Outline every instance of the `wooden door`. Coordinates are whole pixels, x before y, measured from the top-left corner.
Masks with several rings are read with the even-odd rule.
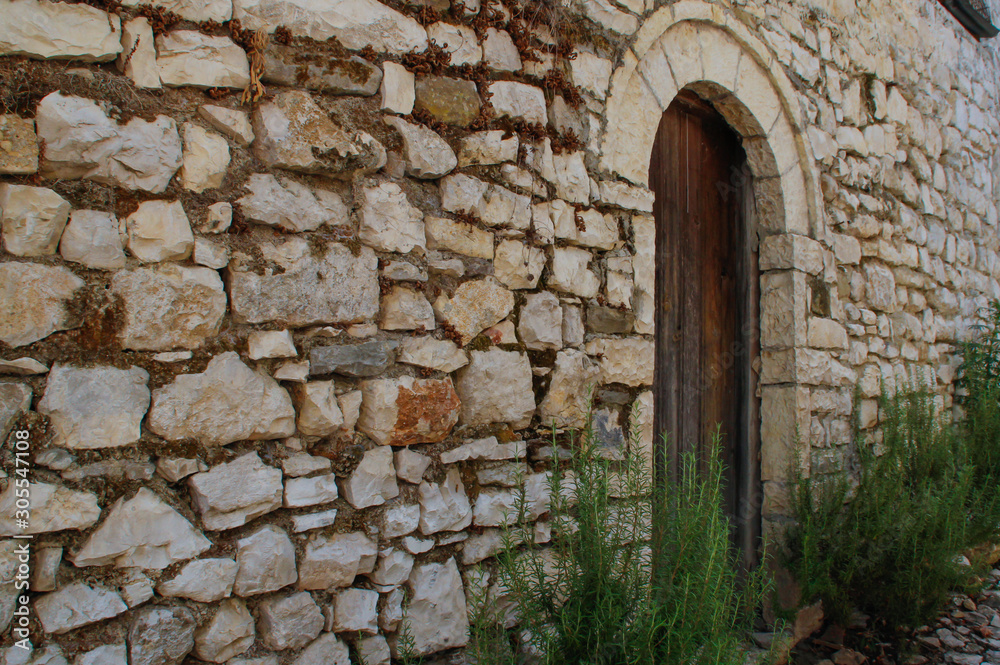
[[[655,192],[656,246],[656,347],[654,393],[654,430],[663,435],[658,468],[669,477],[677,477],[680,453],[694,450],[703,461],[717,426],[721,435],[721,458],[726,467],[724,496],[727,513],[734,518],[733,540],[749,566],[755,564],[760,526],[759,413],[754,366],[759,352],[758,318],[759,288],[755,234],[749,232],[749,181],[745,154],[738,137],[711,105],[687,91],[680,93],[661,119],[653,151],[650,172],[650,187]]]

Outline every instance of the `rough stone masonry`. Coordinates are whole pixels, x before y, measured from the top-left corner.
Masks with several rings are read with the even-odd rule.
[[[645,175],[657,119],[679,88],[691,87],[712,100],[741,135],[753,169],[760,246],[763,517],[769,534],[787,518],[785,473],[792,458],[813,475],[835,472],[849,459],[852,417],[869,431],[878,423],[877,394],[912,376],[931,383],[950,409],[960,343],[987,299],[1000,297],[997,227],[1000,196],[1000,61],[996,41],[975,41],[937,2],[872,0],[572,0],[526,3],[371,0],[165,0],[106,2],[0,1],[0,437],[28,432],[31,443],[31,524],[17,525],[11,445],[0,451],[0,665],[166,665],[201,662],[237,665],[385,665],[406,633],[418,654],[460,658],[474,598],[503,599],[488,570],[521,476],[539,535],[548,538],[545,462],[550,434],[583,425],[592,387],[595,421],[609,455],[618,455],[634,430],[646,454],[652,443],[654,220]],[[16,535],[32,535],[31,652],[11,645]]]

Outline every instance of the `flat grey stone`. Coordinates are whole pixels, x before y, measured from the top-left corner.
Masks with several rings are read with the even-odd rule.
[[[359,344],[317,347],[310,351],[310,374],[314,376],[334,373],[357,377],[369,377],[381,374],[395,362],[397,348],[399,343],[393,340],[373,340]]]

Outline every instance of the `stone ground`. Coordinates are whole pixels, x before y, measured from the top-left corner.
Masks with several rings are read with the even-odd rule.
[[[796,665],[860,665],[864,663],[874,665],[1000,665],[1000,567],[990,572],[985,589],[975,596],[956,595],[934,625],[921,627],[912,636],[910,653],[899,657],[888,645],[875,642],[864,627],[846,631],[836,626],[828,626],[819,637],[813,637],[800,644],[793,653],[792,662]]]

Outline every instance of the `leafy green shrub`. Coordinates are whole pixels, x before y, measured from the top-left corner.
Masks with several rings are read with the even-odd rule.
[[[856,438],[860,467],[856,484],[841,476],[821,480],[798,478],[792,500],[798,523],[789,533],[790,566],[803,587],[805,602],[821,596],[827,614],[843,623],[854,607],[877,618],[889,632],[899,627],[914,627],[933,618],[952,590],[966,581],[969,573],[955,562],[960,552],[974,543],[975,534],[966,510],[975,493],[973,468],[963,442],[935,407],[932,395],[917,389],[881,399],[883,442],[876,447]]]
[[[984,313],[975,338],[964,345],[962,373],[959,385],[962,389],[960,402],[965,411],[965,419],[960,425],[960,431],[966,440],[974,474],[974,491],[970,504],[969,513],[973,521],[974,535],[981,541],[996,541],[1000,533],[1000,494],[996,489],[1000,481],[1000,301],[993,301]]]
[[[685,457],[680,481],[655,487],[644,459],[633,453],[617,463],[603,457],[589,426],[582,434],[565,471],[556,468],[550,478],[550,517],[553,528],[552,544],[537,544],[524,501],[516,522],[505,532],[505,548],[498,556],[497,578],[517,612],[521,649],[535,654],[544,665],[743,664],[746,654],[741,645],[763,595],[763,574],[754,572],[741,581],[738,563],[730,544],[728,519],[722,513],[722,465],[715,456],[707,460],[708,474],[700,474],[694,457]],[[492,629],[474,628],[473,633],[488,644],[488,648],[471,647],[478,664],[511,662],[512,649],[497,644],[496,616]],[[637,440],[629,450],[639,450]]]

